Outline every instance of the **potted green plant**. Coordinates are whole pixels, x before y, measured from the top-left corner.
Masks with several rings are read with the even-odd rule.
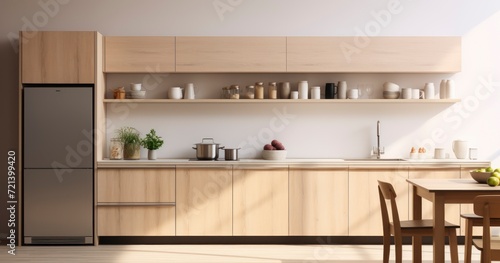
[[[141,140],[141,145],[146,148],[148,149],[148,159],[151,160],[155,160],[156,158],[156,150],[160,148],[163,144],[163,141],[161,137],[156,135],[156,133],[154,129],[150,129],[150,133],[146,134],[146,137]]]
[[[123,155],[124,159],[129,160],[135,160],[140,159],[140,147],[141,145],[140,132],[134,128],[130,127],[122,127],[116,131],[118,137],[123,144],[124,149],[123,150]]]

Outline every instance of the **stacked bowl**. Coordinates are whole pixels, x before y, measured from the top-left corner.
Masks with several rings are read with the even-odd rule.
[[[400,95],[400,89],[399,85],[396,84],[391,82],[385,82],[383,85],[383,98],[386,99],[398,99]]]

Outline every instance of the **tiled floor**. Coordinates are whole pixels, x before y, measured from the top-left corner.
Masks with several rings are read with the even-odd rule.
[[[191,262],[231,262],[238,263],[242,262],[291,263],[303,262],[307,263],[344,262],[382,262],[382,245],[376,245],[118,245],[102,245],[100,246],[28,246],[18,247],[15,256],[8,254],[6,248],[0,252],[0,262],[35,262],[39,263],[96,262],[100,263],[123,262],[174,262],[178,263]],[[432,246],[423,246],[423,262],[432,262]],[[410,246],[404,246],[403,251],[404,262],[411,262],[412,251]],[[479,252],[473,249],[473,262],[479,262]],[[459,260],[463,263],[463,246],[459,246]],[[448,252],[445,259],[450,262]],[[394,250],[391,250],[391,257],[394,257]]]

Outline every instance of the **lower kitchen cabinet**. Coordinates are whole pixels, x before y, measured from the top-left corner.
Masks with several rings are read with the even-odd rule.
[[[381,209],[378,190],[378,180],[384,181],[392,184],[397,194],[396,200],[399,212],[400,220],[407,220],[409,213],[408,205],[409,199],[408,191],[409,187],[407,180],[408,176],[408,166],[391,168],[382,167],[360,168],[349,168],[349,196],[348,200],[349,204],[349,236],[383,236]]]
[[[233,236],[288,236],[288,167],[287,167],[271,168],[234,167],[233,172]]]
[[[176,234],[179,236],[232,236],[232,197],[233,193],[232,186],[232,166],[220,167],[186,168],[178,167],[176,171]]]
[[[289,175],[289,236],[348,236],[348,168],[290,168]]]
[[[429,168],[421,167],[409,167],[409,178],[414,179],[418,178],[425,179],[460,179],[460,166],[454,167],[427,167]],[[459,225],[460,223],[460,204],[446,204],[445,209],[445,220],[451,223]],[[426,199],[422,199],[422,218],[427,219],[433,219],[432,203]],[[412,193],[411,186],[410,188],[410,201],[409,205],[410,209],[410,218],[412,218],[413,205],[411,197]]]
[[[98,236],[162,236],[175,235],[175,168],[148,168],[142,169],[124,168],[122,169],[98,169],[97,182],[97,228]]]

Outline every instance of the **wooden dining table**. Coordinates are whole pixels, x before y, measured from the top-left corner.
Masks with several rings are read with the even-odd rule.
[[[491,187],[486,184],[481,184],[471,179],[407,179],[407,182],[412,186],[413,212],[413,219],[422,219],[422,198],[429,200],[433,206],[433,220],[434,224],[433,241],[433,263],[445,262],[445,204],[460,204],[473,203],[473,199],[479,195],[487,195],[489,194],[500,195],[500,187]],[[421,238],[413,238],[413,262],[421,262],[422,248],[422,242]]]

